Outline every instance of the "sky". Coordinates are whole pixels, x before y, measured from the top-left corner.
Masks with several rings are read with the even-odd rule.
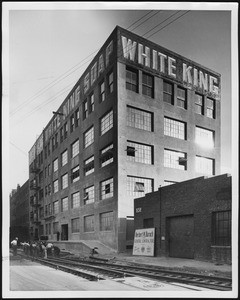
[[[28,152],[52,116],[52,111],[57,110],[97,52],[117,25],[127,29],[179,54],[205,66],[221,74],[221,173],[232,173],[233,130],[236,126],[235,106],[238,94],[233,89],[232,85],[236,86],[237,76],[232,77],[233,68],[237,65],[237,56],[233,56],[233,36],[235,23],[231,23],[236,15],[234,4],[210,3],[188,3],[184,5],[180,2],[165,4],[161,2],[146,3],[142,2],[115,3],[51,2],[18,2],[14,3],[6,2],[3,6],[3,25],[3,54],[7,58],[3,62],[3,78],[4,82],[3,103],[3,111],[5,139],[4,165],[8,170],[8,175],[5,179],[9,192],[19,184],[23,185],[28,178]]]

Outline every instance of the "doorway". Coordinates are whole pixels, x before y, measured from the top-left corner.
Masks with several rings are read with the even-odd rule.
[[[168,222],[169,226],[168,228],[169,232],[169,256],[171,257],[184,258],[188,258],[193,259],[194,257],[194,220],[193,215],[185,215],[187,216],[172,217],[168,218]]]
[[[61,229],[61,240],[68,240],[68,224],[62,224],[61,227],[62,231]]]

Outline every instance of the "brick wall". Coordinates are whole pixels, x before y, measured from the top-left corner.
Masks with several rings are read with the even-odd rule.
[[[222,247],[212,247],[211,235],[212,231],[212,212],[228,210],[231,210],[231,178],[226,174],[209,178],[202,177],[161,188],[157,192],[149,194],[142,198],[135,199],[135,229],[143,228],[143,222],[144,218],[153,217],[156,230],[156,255],[160,255],[169,256],[168,218],[180,216],[193,215],[194,221],[194,258],[200,260],[218,260],[227,262],[231,261],[231,249]],[[142,207],[141,213],[136,213],[136,208]]]

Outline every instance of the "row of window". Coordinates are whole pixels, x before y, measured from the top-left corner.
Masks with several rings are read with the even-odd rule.
[[[67,211],[69,208],[69,201],[68,197],[65,197],[60,200],[53,202],[53,211],[51,203],[45,205],[45,215],[47,216],[52,214],[57,214],[61,211],[62,212]],[[100,199],[103,200],[108,198],[113,197],[113,178],[110,178],[101,182],[100,183]],[[94,185],[92,185],[85,188],[84,189],[83,200],[85,205],[92,203],[95,201],[95,194]],[[74,209],[80,207],[80,193],[78,190],[78,192],[71,194],[70,205],[71,209]],[[58,191],[58,185],[54,186],[54,192]]]
[[[100,136],[104,135],[105,133],[113,127],[113,110],[109,111],[104,116],[100,118]],[[94,142],[94,128],[92,125],[83,135],[83,142],[84,148],[86,148]],[[71,119],[71,131],[78,124],[79,120],[79,110],[77,110],[74,115]],[[76,156],[79,152],[79,140],[75,141],[71,146],[72,157]],[[67,137],[67,123],[65,123],[63,127],[63,128],[60,129],[60,139],[61,141]],[[58,133],[56,133],[52,138],[52,151],[54,151],[58,146]],[[45,149],[45,157],[46,159],[48,155],[50,155],[50,139]],[[78,116],[78,119],[75,118],[75,116]]]
[[[89,97],[83,102],[83,120],[87,118],[89,114],[91,114],[94,110],[95,101],[94,97],[94,93],[91,93]],[[75,112],[71,115],[70,120],[70,133],[71,133],[79,126],[80,120],[80,115],[79,108],[77,108]],[[60,132],[60,143],[64,141],[67,137],[68,133],[68,123],[66,122],[60,129],[59,134]],[[99,87],[99,96],[100,102],[104,101],[106,96],[105,85],[105,81],[102,81]],[[111,72],[108,76],[108,92],[111,93],[113,92],[113,72]],[[58,146],[59,145],[58,140],[58,133],[55,133],[51,140],[52,144],[52,151],[54,151]],[[50,140],[49,140],[47,145],[45,148],[45,159],[51,153],[50,144]],[[101,135],[104,134],[101,131]]]
[[[113,211],[109,211],[109,212],[100,213],[99,216],[99,220],[100,224],[99,225],[100,231],[112,231],[113,229],[114,224],[113,220],[114,214],[113,216]],[[83,228],[84,232],[94,232],[95,230],[95,220],[94,215],[83,216],[83,222],[84,227]],[[53,234],[57,234],[59,231],[59,222],[55,222],[51,223],[50,222],[45,224],[45,235],[52,234],[53,230]],[[78,217],[76,218],[71,219],[71,232],[74,233],[79,233],[80,231],[80,218]]]
[[[148,164],[153,164],[153,146],[145,145],[140,143],[128,141],[127,144],[127,156],[128,160]],[[173,119],[164,116],[164,135],[186,140],[187,130],[187,123]],[[195,138],[196,143],[204,147],[213,148],[214,146],[214,131],[210,130],[197,126],[196,125]],[[113,162],[113,143],[100,151],[100,161],[101,167]],[[92,156],[84,162],[85,175],[91,174],[94,170],[94,156]],[[102,128],[104,133],[113,125],[111,115],[107,114],[103,121],[103,126]],[[79,139],[71,145],[71,156],[72,158],[79,154]],[[65,150],[61,155],[61,168],[68,163],[68,150]],[[93,140],[93,130],[88,131],[85,137],[86,145],[92,144]],[[56,172],[58,169],[58,157],[53,162],[53,172]],[[51,172],[50,165],[45,168],[45,179]],[[76,177],[78,176],[72,175]]]
[[[111,72],[107,77],[107,89],[106,88],[105,83],[105,81],[101,81],[100,85],[99,83],[99,88],[98,92],[99,100],[100,103],[104,101],[106,98],[106,91],[106,89],[109,94],[113,92],[113,72]],[[83,114],[83,120],[84,120],[94,111],[95,107],[95,95],[93,91],[84,101],[82,105],[83,105],[83,110],[82,108]]]
[[[151,146],[141,144],[132,142],[128,142],[127,151],[127,159],[130,161],[142,163],[147,164],[153,164],[153,147]],[[182,170],[187,170],[188,163],[187,153],[179,151],[168,149],[164,149],[164,167],[177,169]],[[214,175],[215,171],[214,159],[198,156],[196,156],[196,172],[201,173],[207,175]],[[94,162],[94,156],[92,156],[88,159],[84,161],[84,172],[85,176],[87,176],[95,171]],[[103,156],[100,156],[100,161],[102,167],[113,162],[113,156],[112,152],[106,151]],[[80,179],[79,165],[71,169],[70,180],[72,184]],[[70,176],[66,173],[61,176],[61,189],[64,189],[68,187],[69,181],[68,177]],[[53,193],[59,192],[59,181],[57,178],[53,183]],[[51,184],[47,185],[49,186],[45,186],[45,196],[51,194]],[[112,145],[104,149],[104,150],[112,146]]]
[[[147,164],[153,164],[153,146],[146,145],[138,143],[128,141],[127,152],[127,160],[129,161]],[[177,169],[182,170],[187,170],[188,163],[187,153],[179,151],[168,149],[164,149],[164,167]],[[215,171],[215,163],[214,159],[198,156],[196,156],[196,172],[207,175],[214,175]],[[113,162],[113,154],[112,150],[113,144],[101,150],[100,163],[102,167]],[[87,176],[95,171],[94,160],[94,155],[84,161],[84,175]],[[80,172],[79,165],[78,165],[71,169],[70,178],[70,182],[73,183],[80,179]],[[61,176],[61,189],[67,188],[69,183],[69,177],[68,173]],[[59,181],[57,178],[53,183],[53,193],[59,192]],[[49,186],[45,186],[45,196],[46,196],[51,194],[51,184],[47,185]],[[55,167],[55,171],[58,169]]]
[[[195,112],[198,114],[204,115],[204,105],[206,105],[206,116],[210,118],[216,118],[216,113],[215,100],[213,99],[207,98],[204,104],[204,96],[195,92]],[[139,71],[131,67],[126,66],[126,89],[133,91],[137,93],[139,92]],[[142,71],[142,94],[152,98],[154,98],[154,76],[146,73]],[[172,105],[174,105],[174,89],[175,87],[173,83],[163,80],[163,101]],[[178,86],[176,92],[177,98],[176,105],[181,108],[187,109],[187,90],[183,88]]]

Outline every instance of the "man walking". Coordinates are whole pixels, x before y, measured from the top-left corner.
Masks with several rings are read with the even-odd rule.
[[[17,246],[18,238],[16,237],[11,243],[11,244],[13,251],[13,256],[16,256],[17,254]]]

